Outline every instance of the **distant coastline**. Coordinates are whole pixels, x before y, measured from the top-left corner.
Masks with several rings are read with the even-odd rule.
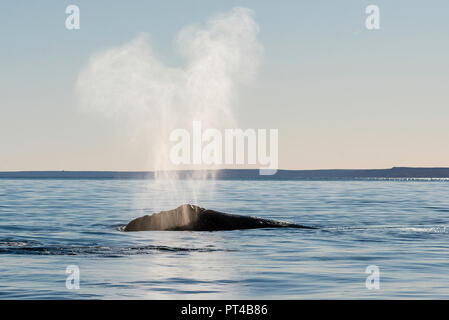
[[[415,179],[436,179],[449,178],[449,168],[430,168],[408,167],[394,167],[390,169],[332,169],[310,170],[280,170],[274,175],[259,175],[259,169],[233,169],[211,170],[197,171],[193,170],[171,171],[166,174],[173,175],[180,179],[195,179],[195,173],[204,172],[201,176],[213,176],[217,180],[324,180],[333,179],[337,180],[352,179],[404,179],[408,178]],[[0,179],[105,179],[128,180],[137,180],[154,179],[154,172],[148,171],[8,171],[6,172],[0,172]]]

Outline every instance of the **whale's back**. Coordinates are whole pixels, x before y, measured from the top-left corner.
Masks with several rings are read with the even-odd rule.
[[[183,205],[175,209],[161,212],[137,218],[129,222],[124,231],[158,230],[193,230],[194,227],[198,219],[201,208],[189,205]]]
[[[304,226],[277,221],[247,216],[229,214],[202,208],[193,205],[185,204],[175,209],[137,218],[128,223],[124,230],[129,231],[162,230],[183,231],[217,231],[262,228],[312,228]]]

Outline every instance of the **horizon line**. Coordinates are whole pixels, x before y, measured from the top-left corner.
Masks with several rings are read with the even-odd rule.
[[[70,172],[74,173],[81,172],[107,172],[114,173],[112,172],[135,173],[144,173],[167,172],[185,172],[216,171],[223,171],[227,170],[240,171],[259,171],[259,168],[221,168],[217,169],[189,169],[167,170],[71,170],[73,169],[67,170],[63,169],[59,170],[0,170],[0,173],[14,173],[37,172],[35,173],[44,172]],[[399,166],[392,166],[394,167],[382,168],[331,168],[309,169],[275,169],[278,171],[324,171],[356,171],[379,170],[409,169],[449,169],[449,167],[443,167],[437,166],[433,167]]]
[[[200,179],[205,180],[324,180],[363,179],[449,179],[449,167],[435,167],[431,168],[421,167],[394,167],[386,169],[330,169],[308,170],[277,170],[273,175],[260,175],[259,169],[229,169],[187,170],[155,171],[67,171],[63,170],[59,171],[18,171],[0,172],[0,179],[86,179],[145,180],[162,178],[182,180],[196,180]]]

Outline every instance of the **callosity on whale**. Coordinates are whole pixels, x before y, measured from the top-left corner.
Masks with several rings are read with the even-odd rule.
[[[209,231],[232,230],[244,229],[267,228],[297,228],[314,229],[316,228],[301,225],[271,220],[254,217],[229,214],[202,208],[198,206],[188,204],[184,204],[175,209],[149,215],[142,216],[131,221],[125,227],[124,231],[143,231],[156,230],[179,231]]]

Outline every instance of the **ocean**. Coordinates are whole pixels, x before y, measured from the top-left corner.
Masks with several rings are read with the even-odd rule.
[[[153,180],[69,179],[0,179],[0,299],[390,299],[449,299],[449,180],[410,179],[261,181],[237,180],[159,182]],[[184,201],[195,203],[203,207],[229,213],[256,216],[318,227],[314,229],[266,229],[208,232],[166,231],[124,232],[122,226],[135,217],[177,207]],[[79,270],[79,289],[67,285],[71,273],[66,271],[74,266]],[[183,200],[174,198],[173,185],[184,192]]]

